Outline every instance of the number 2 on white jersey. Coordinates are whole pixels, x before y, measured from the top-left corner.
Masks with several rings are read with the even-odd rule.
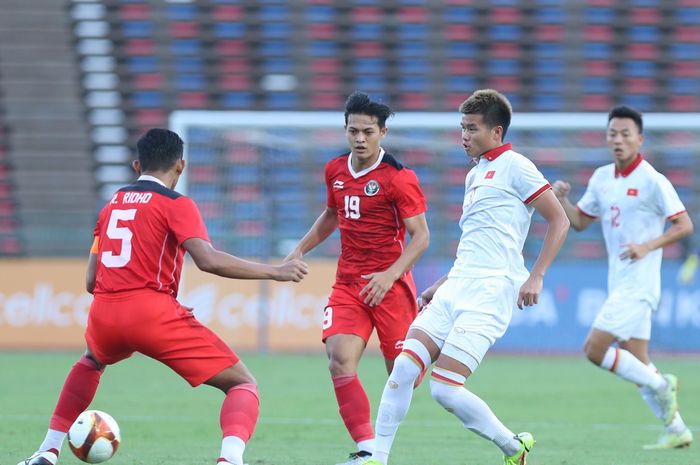
[[[131,259],[132,247],[131,241],[133,234],[128,227],[118,227],[118,221],[129,221],[134,219],[136,214],[137,209],[129,209],[127,210],[113,210],[110,216],[106,234],[109,239],[121,241],[121,251],[119,255],[115,255],[110,251],[103,252],[101,256],[101,261],[107,268],[117,268],[126,266]]]
[[[345,217],[353,219],[360,219],[360,197],[353,195],[347,195],[344,197],[345,203]]]

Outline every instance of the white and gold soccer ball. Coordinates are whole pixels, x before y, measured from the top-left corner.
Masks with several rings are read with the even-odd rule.
[[[116,452],[121,440],[119,426],[112,416],[99,410],[87,410],[80,414],[69,430],[67,437],[70,448],[76,457],[82,461],[93,464],[103,462],[111,458]]]

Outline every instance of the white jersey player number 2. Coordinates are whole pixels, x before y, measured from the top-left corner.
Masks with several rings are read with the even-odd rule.
[[[134,219],[136,214],[137,209],[129,209],[127,210],[113,210],[110,216],[106,234],[109,239],[121,241],[121,250],[119,254],[115,255],[110,251],[103,252],[101,256],[101,261],[107,268],[115,268],[124,267],[131,260],[132,246],[131,241],[133,234],[129,228],[124,226],[120,227],[118,224],[119,221],[130,221]]]
[[[345,217],[353,219],[360,219],[360,197],[353,195],[347,195],[344,197],[345,203]]]

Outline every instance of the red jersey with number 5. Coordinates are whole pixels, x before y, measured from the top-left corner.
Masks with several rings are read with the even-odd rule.
[[[342,155],[328,162],[325,171],[327,190],[327,206],[336,209],[341,237],[341,250],[336,277],[338,282],[350,282],[362,280],[361,274],[384,271],[396,261],[404,250],[405,242],[405,226],[403,220],[426,212],[426,202],[415,173],[402,165],[392,156],[382,149],[378,161],[372,166],[357,173],[352,169],[350,153]]]
[[[97,265],[95,294],[142,289],[151,289],[176,296],[184,257],[183,242],[190,238],[200,238],[209,242],[207,230],[194,201],[154,181],[140,179],[135,183],[120,189],[105,206],[100,213],[94,231],[97,247]]]

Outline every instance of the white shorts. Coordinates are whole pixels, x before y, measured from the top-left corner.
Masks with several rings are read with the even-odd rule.
[[[430,303],[418,316],[411,326],[428,334],[438,346],[443,354],[455,359],[467,366],[474,372],[493,343],[504,334],[510,322],[517,295],[515,283],[507,277],[491,277],[487,278],[449,278],[439,287]]]
[[[646,301],[631,298],[627,295],[620,293],[613,293],[607,298],[593,323],[594,328],[607,332],[616,336],[619,340],[626,341],[633,338],[636,339],[649,340],[651,333],[651,323],[652,307],[650,303]]]

